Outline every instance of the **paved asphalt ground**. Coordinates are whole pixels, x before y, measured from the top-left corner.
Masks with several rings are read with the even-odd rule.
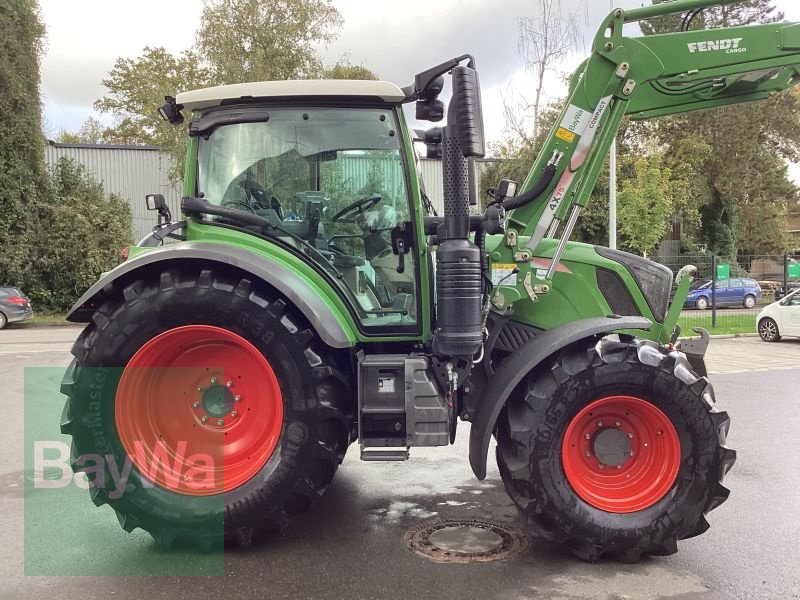
[[[458,443],[451,448],[414,450],[408,463],[360,463],[353,447],[326,496],[284,536],[268,538],[249,551],[227,550],[223,556],[199,556],[183,550],[162,551],[141,531],[125,535],[108,507],[95,508],[81,489],[44,513],[29,512],[28,526],[34,528],[39,518],[48,524],[47,537],[23,554],[23,483],[30,473],[23,471],[23,405],[29,419],[58,423],[62,407],[55,370],[28,371],[29,386],[44,391],[44,402],[23,396],[23,368],[38,366],[64,367],[69,361],[67,350],[78,328],[49,328],[0,331],[0,412],[5,424],[0,457],[0,598],[90,599],[95,598],[262,598],[271,600],[282,598],[479,598],[507,600],[529,598],[556,600],[744,599],[761,600],[800,598],[800,446],[796,442],[800,428],[800,339],[769,346],[756,338],[714,340],[708,357],[719,405],[733,416],[729,443],[739,451],[739,460],[725,482],[733,490],[729,501],[710,515],[711,529],[703,536],[680,543],[677,556],[646,559],[634,566],[605,561],[595,565],[584,564],[555,546],[533,538],[528,552],[512,560],[482,564],[434,564],[407,551],[402,542],[403,533],[428,519],[477,518],[523,527],[492,464],[486,482],[473,479],[466,458],[467,427],[461,425]],[[172,568],[185,572],[219,572],[217,576],[187,577],[58,577],[24,576],[25,571],[58,571],[60,563],[82,573],[157,572]],[[30,509],[38,506],[32,496]]]

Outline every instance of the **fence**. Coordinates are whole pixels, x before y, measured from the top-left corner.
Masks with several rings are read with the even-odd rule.
[[[710,255],[682,255],[674,257],[661,257],[657,260],[677,273],[684,265],[695,265],[697,271],[679,321],[683,335],[691,335],[693,327],[701,327],[716,334],[756,333],[756,315],[767,305],[800,286],[800,256],[738,256],[735,262]]]

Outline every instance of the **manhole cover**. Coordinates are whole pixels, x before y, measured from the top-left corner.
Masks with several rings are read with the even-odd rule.
[[[436,562],[460,563],[487,562],[512,558],[525,551],[528,546],[528,536],[523,532],[511,527],[478,521],[447,520],[439,522],[424,524],[406,533],[404,540],[409,549],[418,554]]]

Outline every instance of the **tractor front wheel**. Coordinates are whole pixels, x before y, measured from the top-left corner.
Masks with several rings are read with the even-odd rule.
[[[576,345],[562,352],[552,363],[533,371],[507,405],[497,424],[497,461],[507,491],[533,527],[543,537],[566,545],[583,560],[596,561],[603,555],[612,555],[631,562],[646,554],[666,555],[676,552],[678,540],[701,534],[709,527],[704,515],[725,501],[729,492],[720,482],[735,460],[735,452],[724,446],[730,418],[715,408],[713,390],[708,380],[695,374],[684,356],[644,340],[622,341],[609,337],[591,345]]]
[[[247,546],[258,531],[282,529],[292,517],[305,511],[330,483],[351,439],[352,410],[346,380],[301,314],[262,283],[199,267],[157,272],[109,293],[72,349],[75,359],[66,374],[61,390],[68,397],[62,418],[62,432],[72,435],[73,469],[87,472],[95,505],[111,504],[125,530],[143,528],[164,546],[178,539],[207,548],[230,537]]]

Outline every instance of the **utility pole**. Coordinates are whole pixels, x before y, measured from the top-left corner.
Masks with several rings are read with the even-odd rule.
[[[609,196],[609,248],[616,249],[617,245],[617,150],[617,143],[615,137],[610,152]],[[610,7],[613,13],[614,7],[614,0],[610,0]]]

